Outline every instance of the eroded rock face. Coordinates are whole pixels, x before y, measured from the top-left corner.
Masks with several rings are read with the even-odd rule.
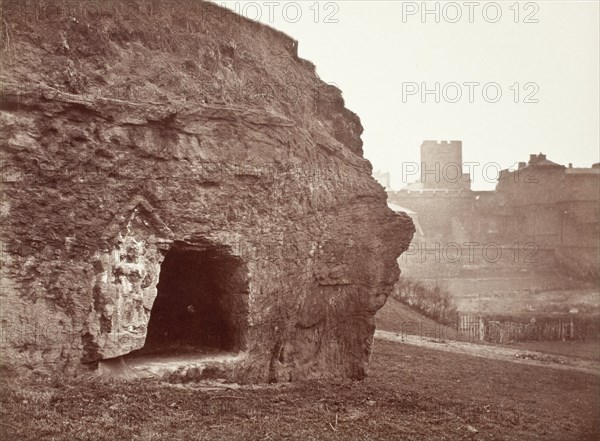
[[[296,43],[284,35],[208,3],[126,1],[92,3],[94,8],[55,5],[51,19],[41,14],[35,26],[9,5],[5,15],[13,39],[4,47],[3,98],[0,116],[2,135],[2,361],[11,365],[52,370],[71,369],[126,354],[152,343],[159,347],[197,343],[215,350],[241,352],[228,376],[239,381],[283,381],[320,376],[363,377],[371,350],[375,312],[383,305],[398,275],[397,258],[408,246],[415,230],[409,218],[387,209],[385,192],[371,177],[371,166],[362,156],[360,119],[344,107],[340,91],[318,80],[312,65],[296,56]]]

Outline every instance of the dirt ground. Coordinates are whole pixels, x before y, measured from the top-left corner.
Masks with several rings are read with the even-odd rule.
[[[14,440],[240,440],[431,440],[600,440],[600,380],[597,357],[549,355],[548,348],[542,353],[521,347],[506,347],[436,339],[434,335],[397,334],[416,323],[424,324],[427,330],[437,325],[399,303],[390,302],[377,316],[378,326],[388,330],[378,330],[367,378],[362,381],[320,380],[283,384],[245,386],[217,381],[178,383],[156,380],[78,379],[37,375],[17,376],[5,371],[0,377],[0,440]]]
[[[459,341],[431,339],[425,336],[406,335],[378,330],[375,334],[376,339],[401,343],[424,347],[431,349],[475,356],[496,360],[500,360],[523,364],[542,366],[550,368],[580,371],[600,376],[600,365],[599,361],[561,355],[551,355],[546,353],[494,345],[486,345]]]
[[[175,384],[154,380],[119,381],[35,378],[26,380],[3,375],[0,403],[0,439],[13,440],[173,440],[322,440],[545,440],[597,440],[600,435],[599,400],[600,379],[597,375],[470,356],[377,339],[368,377],[364,381],[325,380],[258,386],[242,386],[218,383],[199,383]]]

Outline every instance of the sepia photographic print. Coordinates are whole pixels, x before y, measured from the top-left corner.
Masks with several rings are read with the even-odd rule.
[[[422,1],[315,0],[291,1],[123,0],[0,0],[0,440],[180,441],[209,440],[433,440],[596,441],[600,439],[600,171],[599,34],[600,4],[596,0]]]

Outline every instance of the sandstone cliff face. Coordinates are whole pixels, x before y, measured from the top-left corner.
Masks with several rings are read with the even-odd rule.
[[[318,376],[363,377],[371,348],[375,313],[384,303],[399,273],[395,259],[408,247],[414,230],[411,220],[388,209],[384,190],[371,178],[371,165],[362,157],[361,126],[358,117],[344,107],[340,91],[320,81],[310,63],[296,57],[296,43],[284,35],[205,2],[88,2],[82,6],[38,2],[36,17],[11,4],[5,10],[3,58],[1,123],[2,155],[2,361],[15,366],[44,369],[72,369],[139,350],[150,340],[168,345],[170,336],[210,335],[212,346],[242,354],[228,376],[241,381],[282,381]],[[210,300],[203,299],[203,291],[212,292]],[[179,306],[168,303],[179,295]]]

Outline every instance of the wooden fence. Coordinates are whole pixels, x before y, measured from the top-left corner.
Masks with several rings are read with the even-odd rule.
[[[517,321],[505,318],[458,314],[457,329],[460,339],[467,339],[471,341],[484,341],[500,343],[527,341],[560,341],[594,339],[598,339],[598,330],[597,319],[573,317],[560,317],[552,318],[548,317],[524,319]]]
[[[485,335],[485,324],[482,316],[464,315],[459,315],[457,323],[458,323],[458,327],[457,331],[462,338],[466,338],[471,341],[483,340]]]

